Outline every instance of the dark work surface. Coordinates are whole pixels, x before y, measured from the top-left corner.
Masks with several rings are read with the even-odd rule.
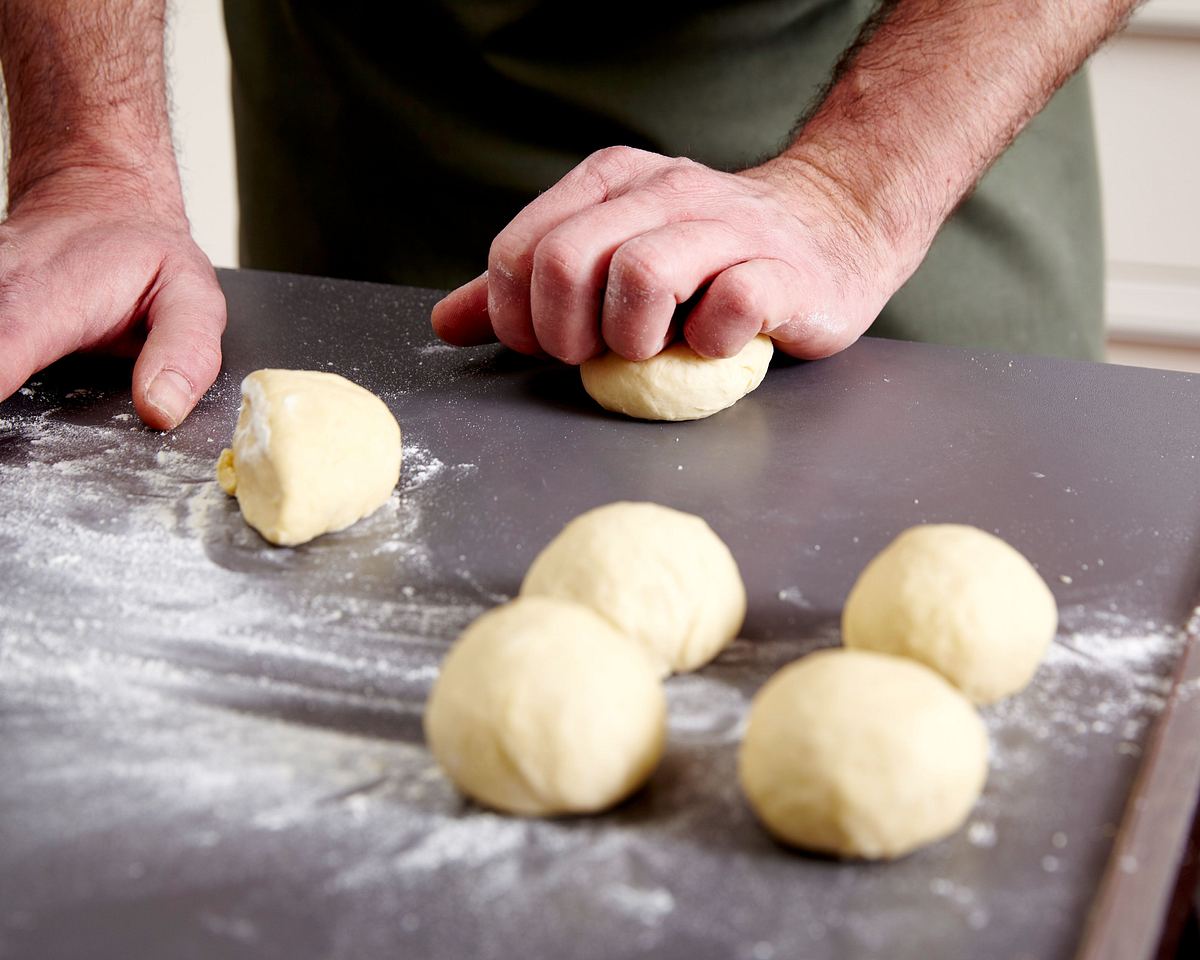
[[[435,343],[427,324],[435,293],[267,274],[224,273],[231,314],[224,373],[193,417],[170,437],[142,429],[132,415],[124,367],[59,365],[0,409],[0,957],[591,957],[768,958],[1069,957],[1076,947],[1149,733],[1184,642],[1198,575],[1200,391],[1189,376],[868,339],[817,364],[777,360],[761,389],[732,409],[700,423],[632,423],[594,409],[573,370],[484,348],[460,352]],[[967,522],[1000,533],[1034,561],[1057,595],[1063,620],[1057,642],[1028,691],[985,712],[994,750],[986,795],[958,835],[894,864],[844,864],[787,852],[763,835],[740,798],[733,771],[748,700],[777,667],[836,639],[840,603],[866,560],[906,525],[929,521]],[[423,749],[419,715],[442,653],[467,621],[514,592],[531,557],[574,514],[615,499],[651,500],[703,515],[732,548],[750,589],[744,637],[701,673],[667,681],[672,727],[666,759],[646,789],[616,811],[596,818],[536,822],[494,816],[458,799]],[[380,393],[401,421],[407,455],[399,495],[368,521],[295,550],[268,547],[212,482],[214,459],[232,434],[241,377],[266,365],[335,370]],[[1170,883],[1169,864],[1132,864],[1151,883]]]

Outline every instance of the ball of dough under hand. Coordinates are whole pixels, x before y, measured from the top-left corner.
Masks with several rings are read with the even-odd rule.
[[[753,809],[769,831],[785,843],[840,856],[882,860],[899,857],[949,834],[961,826],[981,792],[986,777],[988,746],[985,728],[970,703],[936,673],[912,661],[881,654],[828,649],[808,656],[776,673],[754,699],[739,756],[739,779]]]
[[[627,635],[636,639],[652,654],[662,674],[695,669],[711,660],[736,637],[746,614],[746,594],[739,570],[728,548],[702,518],[651,503],[617,502],[590,510],[572,520],[535,558],[520,589],[523,596],[552,596],[586,605]]]
[[[425,710],[425,734],[434,756],[452,781],[464,792],[487,806],[511,813],[531,815],[590,813],[610,807],[632,793],[649,777],[661,757],[665,739],[666,703],[653,666],[643,649],[588,609],[558,599],[523,597],[483,614],[463,633],[446,658]]]
[[[339,375],[323,372],[264,369],[249,374],[242,383],[242,403],[231,449],[224,449],[217,464],[217,478],[227,494],[236,496],[245,520],[271,543],[288,546],[303,543],[325,533],[344,529],[384,504],[398,481],[401,463],[401,431],[395,419],[380,398]]]
[[[978,704],[990,703],[1021,690],[1032,677],[1057,629],[1057,610],[1052,593],[1028,561],[1007,543],[984,531],[965,525],[941,524],[912,527],[902,533],[866,566],[847,598],[841,623],[845,646],[908,656],[938,671]]]
[[[643,361],[629,361],[612,352],[581,364],[582,383],[588,394],[604,408],[639,419],[677,421],[705,418],[731,406],[758,387],[765,375],[773,353],[773,342],[761,334],[752,340],[737,354],[730,358],[712,359],[699,356],[686,343],[676,342],[655,356]]]

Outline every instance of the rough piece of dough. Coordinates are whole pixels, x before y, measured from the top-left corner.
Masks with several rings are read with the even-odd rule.
[[[1057,608],[1051,591],[1029,562],[1016,550],[997,537],[969,525],[940,524],[913,527],[903,532],[868,564],[850,592],[843,611],[842,634],[845,646],[911,657],[938,671],[976,703],[988,704],[1022,689],[1030,680],[1057,630]]]
[[[604,408],[639,419],[677,421],[705,418],[731,406],[758,387],[765,375],[773,353],[773,344],[770,338],[759,334],[734,357],[719,359],[702,358],[683,342],[677,342],[646,361],[629,361],[612,352],[581,364],[582,383],[588,394]]]
[[[281,545],[298,545],[322,534],[346,528],[385,503],[398,481],[401,463],[401,431],[395,419],[380,398],[339,375],[325,372],[266,369],[253,372],[242,382],[242,403],[231,449],[224,449],[217,464],[217,477],[225,492],[236,497],[245,520],[270,542]]]
[[[825,649],[779,671],[754,698],[739,758],[739,778],[752,807],[768,830],[785,843],[839,856],[872,859],[897,858],[953,832],[962,824],[980,794],[986,778],[988,749],[985,727],[969,702],[939,675],[915,662],[882,654]]]
[[[523,596],[553,596],[585,605],[650,651],[662,674],[696,669],[713,658],[737,636],[746,612],[746,591],[736,563],[728,548],[702,518],[651,503],[617,502],[587,511],[570,522],[535,558],[520,588]]]
[[[522,597],[482,615],[463,633],[446,658],[429,699],[424,720],[427,741],[440,766],[463,792],[494,809],[525,815],[594,813],[618,803],[645,782],[660,760],[665,740],[666,704],[654,667],[643,649],[590,610],[564,601],[541,597]]]

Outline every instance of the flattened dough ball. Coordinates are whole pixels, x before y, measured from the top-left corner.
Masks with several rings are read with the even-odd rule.
[[[1019,691],[1030,681],[1057,630],[1057,608],[1051,591],[1029,562],[1005,541],[969,525],[939,524],[913,527],[903,532],[868,564],[850,592],[843,611],[842,633],[845,646],[907,656],[938,671],[976,703],[987,704]]]
[[[516,814],[543,815],[591,813],[610,807],[632,793],[651,775],[663,752],[666,718],[665,698],[651,661],[642,648],[586,608],[553,598],[523,597],[485,613],[464,632],[446,658],[427,705],[424,721],[427,741],[438,763],[459,789],[489,807]]]
[[[536,557],[521,586],[522,596],[552,596],[582,604],[605,618],[620,631],[636,639],[651,653],[662,675],[695,669],[711,660],[738,635],[746,610],[746,593],[736,562],[725,544],[702,518],[652,503],[617,502],[590,510],[572,520]]]
[[[979,796],[986,778],[988,746],[985,728],[970,703],[936,673],[912,661],[881,654],[839,649],[816,652],[776,673],[754,699],[739,756],[739,778],[751,806],[766,828],[784,843],[843,857],[889,860],[950,834],[961,826]]]
[[[773,353],[773,344],[770,338],[759,334],[734,357],[718,359],[703,358],[684,343],[677,342],[646,361],[629,361],[612,352],[581,364],[582,383],[588,394],[606,409],[639,419],[677,421],[705,418],[729,407],[758,387],[765,375]]]
[[[380,398],[339,375],[323,372],[266,369],[253,372],[242,382],[242,404],[231,448],[224,449],[217,464],[217,477],[225,492],[236,497],[245,520],[270,542],[280,545],[298,545],[325,533],[343,529],[376,510],[387,500],[398,481],[401,463],[401,431],[395,419]]]

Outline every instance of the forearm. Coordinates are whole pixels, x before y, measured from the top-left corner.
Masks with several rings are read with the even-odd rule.
[[[806,177],[816,178],[850,199],[862,217],[853,227],[894,252],[901,281],[917,266],[943,221],[1027,122],[1100,43],[1118,28],[1139,0],[1005,0],[985,4],[974,0],[893,0],[883,7],[842,61],[828,94],[779,161],[796,163]]]
[[[10,152],[9,179],[10,208],[42,179],[89,170],[114,172],[123,186],[141,183],[156,203],[178,204],[179,189],[166,103],[163,47],[164,0],[0,0],[0,57],[7,93]]]

